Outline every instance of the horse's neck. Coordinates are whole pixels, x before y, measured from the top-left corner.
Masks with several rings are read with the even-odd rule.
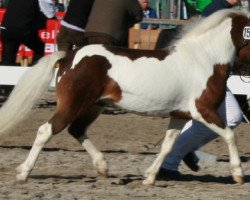
[[[185,38],[181,39],[179,43],[179,47],[182,49],[193,52],[193,54],[196,54],[196,57],[200,57],[204,59],[209,59],[211,62],[211,64],[217,64],[215,63],[226,64],[232,62],[234,56],[235,50],[235,48],[232,41],[230,32],[231,28],[231,19],[226,19],[226,20],[217,26],[202,34],[198,35],[195,37],[189,37],[185,42]]]

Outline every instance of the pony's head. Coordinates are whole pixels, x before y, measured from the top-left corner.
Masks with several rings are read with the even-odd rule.
[[[250,20],[249,15],[244,14],[240,13],[242,14],[237,13],[232,15],[232,25],[231,34],[232,40],[236,48],[236,59],[240,62],[244,64],[250,64]]]

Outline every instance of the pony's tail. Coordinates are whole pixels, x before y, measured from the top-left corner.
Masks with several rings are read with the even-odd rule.
[[[35,65],[29,70],[24,74],[18,82],[8,99],[5,103],[0,110],[0,135],[7,132],[11,128],[16,125],[27,117],[34,105],[38,101],[40,96],[47,90],[50,83],[53,77],[55,69],[54,66],[57,60],[61,59],[61,58],[65,57],[65,52],[56,52],[51,55],[46,56],[40,59],[36,65]]]

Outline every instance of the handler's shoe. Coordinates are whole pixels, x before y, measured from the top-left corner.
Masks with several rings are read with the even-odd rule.
[[[195,154],[194,152],[190,152],[183,158],[183,162],[188,166],[188,168],[195,172],[197,172],[200,168],[198,164],[199,160],[199,159]]]
[[[160,180],[167,180],[165,179],[172,180],[179,180],[181,176],[180,172],[178,171],[172,170],[168,170],[162,167],[162,169],[161,167],[157,176],[157,179]]]

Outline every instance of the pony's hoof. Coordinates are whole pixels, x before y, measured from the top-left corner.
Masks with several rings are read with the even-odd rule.
[[[25,182],[27,181],[27,177],[22,175],[23,174],[17,174],[16,177],[16,181],[18,182],[22,182],[20,183]]]
[[[107,177],[108,175],[108,166],[105,160],[101,159],[99,160],[95,162],[94,161],[94,166],[95,166],[98,172],[98,174],[104,177]]]
[[[98,174],[103,177],[107,178],[108,176],[108,169],[103,169],[105,170],[98,170]]]
[[[245,183],[244,178],[243,176],[237,176],[239,175],[235,176],[237,175],[233,176],[233,178],[236,183],[243,184]]]
[[[149,180],[150,179],[146,179],[143,181],[143,185],[152,186],[153,186],[155,181]]]

